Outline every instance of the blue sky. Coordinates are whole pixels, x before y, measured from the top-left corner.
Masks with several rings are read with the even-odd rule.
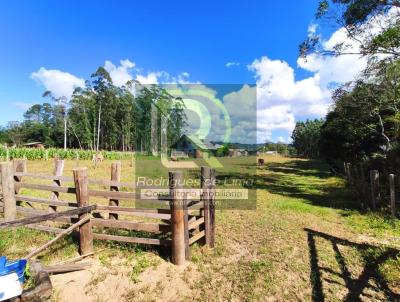
[[[265,69],[272,70],[272,79],[293,72],[295,76],[293,89],[298,89],[302,81],[324,72],[313,66],[298,66],[298,46],[306,37],[314,20],[318,0],[284,1],[96,1],[41,1],[1,1],[0,6],[0,106],[0,124],[5,125],[8,121],[21,119],[25,108],[30,104],[43,101],[41,95],[47,89],[44,77],[32,77],[32,73],[38,72],[41,68],[69,73],[77,78],[85,79],[107,60],[118,68],[121,60],[128,60],[134,65],[124,70],[134,77],[140,75],[147,77],[152,73],[163,72],[173,79],[183,75],[187,80],[205,84],[270,82],[264,77],[271,78],[270,73],[265,74]],[[291,112],[295,120],[323,115],[321,111],[315,110],[293,111],[293,103],[305,93],[288,96],[276,95],[268,87],[270,98],[265,99],[263,107],[280,106],[280,96],[287,102],[290,98],[291,106],[266,112],[266,120],[277,113],[285,115],[285,108]],[[271,121],[275,126],[263,125],[266,129],[265,138],[287,140],[293,123],[279,127],[279,121]],[[229,62],[234,62],[230,68],[225,65]]]

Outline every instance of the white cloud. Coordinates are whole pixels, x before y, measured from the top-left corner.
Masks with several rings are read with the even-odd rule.
[[[69,73],[54,69],[53,70],[49,70],[43,67],[41,67],[37,72],[33,72],[30,77],[46,88],[44,89],[51,91],[56,98],[65,97],[69,100],[70,99],[75,88],[80,87],[84,87],[85,83],[84,79],[75,76]]]
[[[302,80],[296,80],[294,69],[287,62],[279,60],[272,60],[267,57],[254,60],[249,69],[254,72],[257,82],[257,106],[258,142],[264,142],[271,139],[271,135],[274,130],[282,130],[290,134],[295,126],[296,117],[301,116],[324,116],[330,104],[330,92],[327,85],[321,84],[321,77],[318,71],[311,76]]]
[[[315,35],[316,32],[318,27],[318,24],[314,23],[311,23],[308,28],[308,36],[311,36]]]
[[[289,133],[294,129],[295,125],[295,116],[291,110],[291,106],[287,105],[277,105],[270,107],[266,108],[257,110],[257,125],[258,129],[257,136],[257,142],[261,143],[271,139],[271,135],[274,130],[283,130]]]
[[[116,86],[121,86],[125,85],[128,81],[132,80],[132,76],[130,72],[135,66],[135,63],[130,61],[131,60],[125,59],[127,60],[120,60],[120,66],[116,66],[110,61],[105,61],[105,63],[104,68],[107,70],[111,77],[113,82]]]
[[[282,143],[286,143],[287,141],[283,136],[279,136],[277,139],[277,142]]]
[[[120,86],[125,85],[129,81],[133,79],[138,80],[142,85],[159,84],[188,84],[195,83],[189,80],[190,75],[187,71],[179,73],[177,76],[173,76],[169,73],[165,71],[154,71],[143,73],[143,68],[135,69],[136,64],[130,60],[126,59],[127,60],[121,60],[119,66],[114,65],[111,61],[105,61],[104,67],[109,73],[115,85]]]
[[[230,68],[231,67],[238,66],[241,64],[238,62],[227,62],[225,65],[225,67]]]
[[[320,75],[317,73],[312,76],[296,82],[294,69],[288,65],[285,61],[276,60],[272,60],[266,57],[260,59],[256,59],[249,67],[251,71],[255,72],[255,76],[257,80],[257,89],[258,109],[262,110],[277,106],[288,106],[293,113],[297,115],[322,115],[326,113],[326,109],[329,104],[330,91],[320,83]]]
[[[158,84],[159,82],[159,77],[163,76],[161,72],[150,72],[146,75],[142,75],[138,74],[136,77],[136,80],[140,82],[141,84],[145,85],[154,84]]]
[[[299,67],[319,75],[322,88],[325,87],[331,83],[344,83],[353,80],[367,65],[367,58],[357,55],[327,56],[313,53],[304,58],[299,58],[297,62]],[[343,27],[332,34],[330,38],[322,43],[323,47],[325,51],[332,51],[335,45],[342,43],[346,44],[349,52],[358,53],[360,52],[360,45],[356,42],[348,38],[347,32]]]
[[[351,81],[367,66],[367,59],[359,55],[327,56],[315,53],[297,60],[297,67],[312,73],[312,75],[301,80],[296,80],[294,68],[284,61],[278,60],[272,60],[265,56],[255,60],[247,67],[254,72],[257,83],[257,87],[259,138],[263,140],[271,137],[272,132],[277,129],[287,131],[289,137],[297,119],[307,117],[324,117],[331,104],[331,87]],[[333,51],[336,44],[344,43],[347,53],[359,53],[361,45],[356,41],[349,38],[346,28],[340,28],[325,40],[320,35],[323,51]],[[373,16],[365,27],[367,37],[379,32],[391,22],[396,22],[400,14],[400,9],[392,8],[384,15]],[[308,37],[318,36],[319,25],[313,23],[308,26]]]

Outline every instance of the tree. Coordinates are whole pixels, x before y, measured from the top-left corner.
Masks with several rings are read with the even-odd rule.
[[[311,158],[315,158],[319,156],[320,152],[321,127],[323,124],[323,119],[316,119],[314,120],[308,120],[305,122],[297,122],[294,130],[291,137],[293,141],[293,146],[296,150],[297,154],[306,157]]]
[[[385,158],[391,153],[397,149],[399,144],[400,104],[399,94],[400,88],[400,61],[388,64],[381,64],[381,68],[374,70],[372,77],[368,71],[368,77],[360,79],[354,83],[345,85],[337,89],[334,93],[333,98],[335,103],[332,111],[328,113],[325,123],[322,128],[322,151],[325,156],[329,158],[336,158],[348,161],[358,161],[379,156]]]
[[[400,2],[395,0],[321,0],[316,13],[317,20],[323,18],[343,29],[347,35],[349,42],[340,41],[330,49],[324,48],[321,42],[321,37],[316,34],[310,35],[300,46],[300,52],[301,56],[305,57],[309,54],[315,52],[326,55],[340,55],[353,54],[367,56],[377,58],[378,55],[389,55],[398,58],[400,55],[400,27],[399,19],[400,11],[396,9],[400,7]],[[356,49],[354,45],[358,46]]]
[[[182,100],[171,96],[167,91],[158,85],[143,86],[138,81],[130,81],[120,88],[114,85],[110,76],[104,68],[100,67],[91,75],[90,80],[85,82],[85,87],[76,88],[67,107],[63,99],[56,99],[51,92],[45,92],[43,97],[49,97],[53,103],[35,104],[26,111],[23,122],[11,125],[5,129],[0,129],[0,139],[17,144],[29,141],[40,141],[49,146],[66,146],[64,138],[68,138],[68,146],[74,148],[82,148],[96,150],[104,149],[111,150],[140,150],[151,153],[151,107],[156,106],[158,110],[158,119],[156,127],[161,128],[160,119],[161,115],[166,117],[168,121],[168,141],[170,145],[181,136],[185,122],[184,106]]]

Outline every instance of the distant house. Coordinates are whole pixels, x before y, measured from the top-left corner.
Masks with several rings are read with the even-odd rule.
[[[233,157],[249,156],[248,155],[248,151],[244,149],[229,149],[229,151],[228,156]]]
[[[277,151],[266,151],[265,154],[268,155],[276,155],[277,153]]]
[[[29,142],[31,143],[27,143],[23,145],[24,147],[29,148],[35,148],[42,149],[44,148],[44,144],[40,142]]]
[[[202,158],[205,153],[215,153],[217,149],[218,149],[220,145],[216,145],[209,141],[200,138],[194,135],[189,135],[183,134],[173,147],[174,148],[171,152],[171,156],[175,155],[179,155],[179,157],[187,157]]]

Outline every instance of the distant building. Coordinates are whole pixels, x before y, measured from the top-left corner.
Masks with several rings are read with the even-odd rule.
[[[35,148],[42,149],[44,148],[44,144],[40,142],[29,142],[31,143],[27,143],[23,145],[24,147],[29,148]]]
[[[270,155],[276,155],[277,153],[277,151],[266,151],[265,154]]]
[[[216,145],[209,141],[200,138],[194,135],[188,135],[184,134],[175,144],[171,152],[171,156],[177,155],[179,157],[187,157],[202,158],[204,153],[215,153],[217,149],[218,149],[220,145]]]
[[[248,151],[244,149],[229,149],[229,151],[228,156],[233,157],[249,156],[248,155]]]

